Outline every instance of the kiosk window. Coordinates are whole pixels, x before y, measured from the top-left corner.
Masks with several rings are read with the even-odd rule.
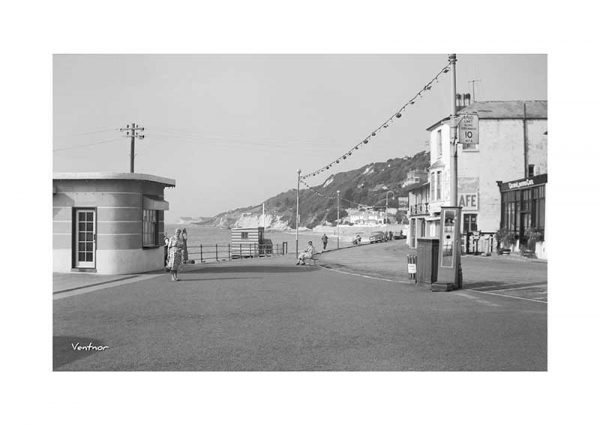
[[[153,247],[158,246],[158,210],[149,210],[143,209],[143,247]]]

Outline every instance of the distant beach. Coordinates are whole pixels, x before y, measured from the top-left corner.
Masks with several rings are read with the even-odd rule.
[[[173,235],[176,228],[186,229],[188,236],[188,245],[226,245],[230,243],[231,239],[231,230],[210,226],[165,224],[165,230],[168,236]],[[321,238],[324,232],[328,235],[330,248],[337,247],[336,231],[336,227],[329,227],[321,226],[315,230],[300,230],[298,236],[299,248],[304,249],[311,240],[319,251],[322,247]],[[362,236],[363,241],[367,240],[370,233],[381,230],[399,231],[400,227],[392,225],[387,227],[385,226],[375,226],[371,227],[361,226],[340,226],[340,247],[351,245],[352,238],[358,233]],[[272,240],[274,245],[284,242],[288,242],[288,252],[295,251],[295,246],[296,234],[295,230],[288,230],[284,231],[267,229],[265,233],[265,237]]]
[[[231,239],[231,230],[219,228],[212,226],[165,224],[165,231],[168,236],[172,236],[177,228],[186,229],[188,236],[188,245],[226,245],[230,243]],[[266,230],[265,237],[269,239],[275,244],[288,243],[288,252],[295,251],[295,241],[296,235],[295,230],[282,231],[274,230]],[[306,247],[309,240],[315,244],[318,250],[322,249],[321,238],[323,232],[319,233],[311,230],[299,231],[298,239],[300,249]],[[332,230],[327,232],[329,239],[329,247],[336,245],[336,240],[333,234],[335,228],[331,228]],[[340,246],[347,246],[351,245],[351,237],[342,237],[340,241]]]

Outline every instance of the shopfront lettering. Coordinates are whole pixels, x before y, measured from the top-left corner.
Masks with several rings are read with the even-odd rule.
[[[478,194],[476,193],[462,193],[464,194],[460,194],[459,205],[464,210],[478,210]]]
[[[530,186],[534,184],[534,182],[532,179],[529,179],[521,181],[517,182],[509,183],[508,184],[509,189],[513,189],[518,188]]]

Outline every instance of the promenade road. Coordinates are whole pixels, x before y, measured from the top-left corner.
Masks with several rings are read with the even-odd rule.
[[[485,292],[492,295],[521,298],[541,302],[547,302],[547,262],[542,260],[535,260],[524,258],[518,255],[498,256],[494,254],[490,257],[466,255],[461,257],[463,273],[463,286],[466,291],[472,291]],[[395,240],[386,243],[366,244],[357,247],[327,252],[322,255],[320,263],[325,266],[341,271],[349,272],[399,281],[408,282],[407,261],[407,254],[416,254],[416,250],[408,248],[405,240]]]
[[[171,282],[167,274],[149,275],[56,294],[53,304],[54,370],[193,370],[216,371],[385,370],[389,371],[428,370],[489,370],[542,371],[547,369],[546,304],[470,291],[434,293],[413,285],[346,274],[315,266],[295,266],[293,255],[282,257],[187,267],[180,282]]]

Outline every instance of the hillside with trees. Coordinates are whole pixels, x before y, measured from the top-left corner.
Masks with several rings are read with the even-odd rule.
[[[347,216],[347,208],[357,208],[357,204],[368,206],[383,207],[385,203],[386,192],[393,191],[395,195],[394,200],[390,195],[388,205],[392,208],[398,206],[396,197],[407,197],[411,186],[401,187],[409,171],[428,169],[430,161],[429,152],[423,151],[411,157],[389,159],[388,161],[368,164],[358,169],[333,174],[319,185],[314,185],[314,179],[308,182],[315,191],[301,187],[300,194],[300,227],[312,228],[318,225],[334,222],[337,217],[337,190],[340,190],[340,218]],[[278,227],[286,227],[295,228],[296,189],[290,189],[264,201],[266,214],[277,218]],[[221,213],[210,219],[204,220],[197,224],[209,224],[227,227],[233,226],[242,216],[259,216],[262,212],[262,204]]]

